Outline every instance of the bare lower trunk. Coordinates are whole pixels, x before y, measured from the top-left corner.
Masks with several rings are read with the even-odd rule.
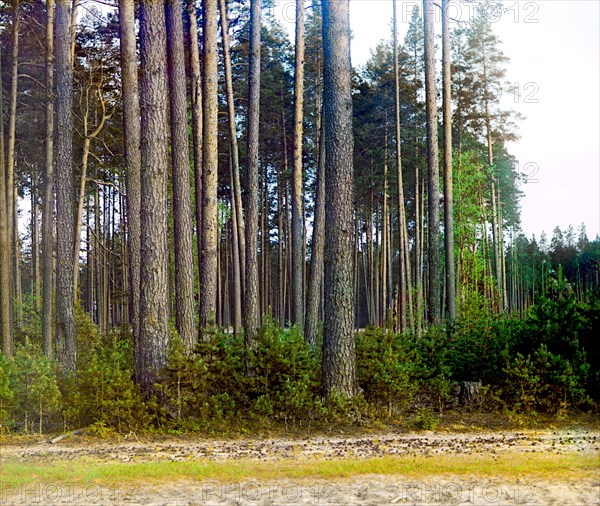
[[[450,320],[456,320],[456,283],[454,249],[453,189],[452,158],[452,109],[450,61],[450,38],[448,12],[448,0],[442,0],[443,60],[443,112],[444,134],[444,227],[445,249],[446,286],[448,315]]]
[[[141,213],[141,289],[139,354],[136,358],[136,373],[139,384],[147,395],[151,393],[157,372],[166,365],[169,339],[168,328],[168,299],[167,190],[168,154],[168,99],[166,62],[167,56],[164,5],[153,0],[142,0],[140,15],[141,64],[142,68],[140,92],[141,102],[141,190],[143,195]]]
[[[304,324],[304,296],[303,269],[305,261],[303,253],[304,202],[303,181],[303,162],[302,158],[303,138],[303,105],[304,83],[304,0],[296,0],[295,66],[294,75],[294,134],[292,188],[292,321],[302,328]]]
[[[322,377],[322,392],[325,397],[337,394],[347,397],[356,396],[355,369],[354,319],[352,261],[353,197],[353,151],[349,8],[349,0],[323,0],[324,88],[324,128],[326,147],[326,193],[328,197],[325,207],[325,308]]]
[[[56,31],[56,191],[57,221],[56,309],[57,320],[56,337],[56,346],[57,356],[66,370],[75,371],[77,362],[77,349],[74,307],[73,249],[74,235],[72,166],[72,64],[69,44],[70,16],[70,0],[57,0],[55,25]]]
[[[217,35],[217,0],[203,0],[203,7],[203,56],[203,178],[202,189],[203,193],[202,252],[202,262],[200,268],[200,279],[202,290],[200,301],[200,328],[215,325],[217,296],[217,209],[218,131],[217,116],[218,112]]]
[[[182,11],[181,0],[167,0],[167,21],[168,64],[170,99],[171,139],[174,229],[175,257],[175,275],[176,327],[187,351],[191,352],[196,341],[194,314],[194,273],[193,250],[193,232],[190,187],[190,173],[186,87]]]
[[[137,58],[136,53],[134,0],[119,0],[119,15],[123,105],[124,141],[126,172],[127,238],[129,275],[129,303],[135,353],[136,357],[140,352],[137,348],[139,341],[140,296],[140,272],[141,250],[140,240],[141,200],[141,183],[140,179],[141,157],[140,149],[141,135],[139,90],[137,70]]]
[[[11,326],[10,303],[10,254],[11,244],[9,236],[9,227],[7,207],[5,151],[4,146],[4,128],[3,99],[2,86],[0,86],[0,331],[2,339],[2,352],[7,356],[11,356],[13,352]],[[0,84],[2,81],[2,70],[0,65]],[[0,48],[0,62],[1,60],[1,46]]]
[[[239,155],[235,119],[235,106],[234,101],[229,37],[226,0],[219,0],[220,6],[220,12],[225,76],[230,148],[232,160],[233,182],[232,186],[234,199],[236,208],[236,219],[235,223],[239,240],[238,245],[239,268],[241,279],[241,288],[243,293],[245,282],[246,263],[245,258],[246,254],[245,233],[241,192]]]
[[[260,52],[261,0],[251,0],[250,27],[250,54],[249,67],[247,143],[248,159],[248,169],[247,173],[248,197],[246,208],[246,262],[245,319],[245,336],[248,344],[255,340],[260,323],[259,306],[258,243],[258,191],[259,183],[258,179],[259,167],[258,153],[259,147],[259,118],[260,96]]]
[[[423,0],[424,17],[426,98],[427,122],[427,147],[428,169],[428,272],[429,276],[428,289],[429,322],[438,323],[441,318],[441,281],[439,243],[439,172],[437,126],[436,90],[435,79],[434,52],[434,28],[433,19],[435,11],[433,0]]]
[[[314,221],[311,253],[310,272],[307,297],[307,310],[304,335],[306,341],[314,348],[316,347],[316,340],[319,318],[319,311],[321,296],[321,289],[323,277],[323,263],[325,231],[325,149],[324,136],[321,134],[319,142],[319,151]]]

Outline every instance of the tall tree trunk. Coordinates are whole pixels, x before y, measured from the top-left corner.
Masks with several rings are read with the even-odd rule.
[[[396,138],[396,156],[398,196],[398,220],[399,242],[399,276],[400,280],[399,287],[400,291],[399,296],[399,300],[401,305],[400,318],[401,323],[400,328],[405,329],[408,320],[412,326],[413,313],[412,290],[409,243],[408,239],[407,230],[404,190],[402,168],[401,145],[400,106],[400,79],[398,55],[397,32],[397,17],[396,0],[393,0],[393,35],[394,57],[395,95],[395,116]]]
[[[305,46],[304,35],[304,0],[296,0],[295,62],[294,75],[294,134],[292,188],[292,317],[292,322],[302,327],[304,323],[304,294],[303,271],[305,260],[303,253],[304,202],[303,181],[303,161],[302,157],[303,145],[304,61]]]
[[[189,21],[188,31],[189,47],[189,59],[191,102],[193,155],[194,167],[195,219],[196,217],[196,237],[198,270],[202,262],[202,235],[201,230],[203,221],[202,214],[202,160],[203,124],[202,101],[202,89],[197,21],[195,0],[187,0],[187,9]]]
[[[6,173],[7,171],[6,190],[7,213],[11,246],[10,257],[12,278],[11,283],[12,287],[13,317],[17,326],[20,319],[21,299],[20,301],[19,242],[17,221],[16,185],[14,174],[15,166],[15,151],[18,81],[19,59],[19,37],[20,23],[19,0],[12,0],[13,10],[13,18],[11,68],[11,82],[9,102],[9,112],[7,158]]]
[[[41,310],[41,291],[40,268],[40,255],[39,250],[40,246],[39,229],[39,203],[38,198],[39,186],[37,174],[32,174],[32,191],[31,195],[32,199],[31,208],[31,236],[32,240],[31,249],[31,265],[32,269],[31,276],[32,283],[31,292],[34,296],[34,302],[36,310]]]
[[[323,0],[324,83],[324,127],[326,147],[326,193],[328,197],[325,208],[326,217],[325,228],[325,308],[322,377],[322,392],[326,398],[336,393],[350,398],[356,395],[355,369],[354,316],[352,270],[353,185],[352,84],[351,78],[349,8],[349,0]]]
[[[141,289],[139,354],[136,358],[136,372],[138,381],[146,395],[151,392],[156,373],[167,364],[168,340],[168,293],[167,192],[168,150],[168,92],[167,88],[165,11],[163,3],[152,0],[142,0],[140,16],[141,64],[143,71],[141,75],[141,190],[143,195],[141,213]]]
[[[13,351],[13,343],[11,329],[10,298],[10,257],[11,243],[9,233],[9,225],[7,207],[7,200],[6,185],[7,179],[5,159],[3,98],[2,87],[0,85],[0,331],[2,339],[2,351],[6,356],[11,356]],[[2,69],[0,64],[0,84],[2,81]],[[0,62],[1,60],[1,46],[0,48]]]
[[[259,158],[258,160],[259,141],[260,87],[261,0],[251,0],[250,6],[250,44],[249,67],[247,143],[248,163],[247,178],[246,231],[246,268],[245,323],[245,336],[248,344],[254,341],[260,324],[259,307],[258,231],[258,186]]]
[[[450,320],[456,320],[456,285],[454,247],[453,189],[452,158],[452,107],[451,86],[450,35],[448,13],[448,0],[442,0],[442,20],[443,70],[443,111],[444,133],[444,226],[445,248],[446,286],[448,315]]]
[[[191,352],[196,341],[194,314],[194,272],[193,249],[193,232],[190,187],[190,172],[185,68],[182,11],[181,0],[168,0],[166,9],[168,45],[168,62],[170,98],[171,139],[174,229],[175,254],[176,312],[176,324],[178,332],[187,350]]]
[[[245,233],[241,192],[239,156],[235,118],[235,108],[233,90],[228,23],[227,12],[227,0],[219,0],[224,64],[228,119],[230,148],[232,160],[233,182],[232,188],[236,209],[236,219],[235,226],[237,227],[239,256],[239,268],[241,279],[241,289],[243,294],[245,283],[246,264],[245,259],[246,254]]]
[[[217,223],[218,133],[218,94],[217,51],[217,0],[203,0],[203,151],[203,178],[202,189],[203,193],[202,252],[202,262],[200,266],[200,279],[202,290],[200,301],[200,323],[201,329],[215,324],[217,295]]]
[[[129,267],[129,304],[135,354],[137,357],[141,351],[137,349],[139,342],[140,302],[140,273],[141,251],[140,237],[141,205],[141,183],[140,179],[141,159],[140,145],[141,141],[140,107],[135,30],[135,17],[134,0],[119,0],[119,15],[123,108],[124,145],[126,169],[127,240]]]
[[[304,333],[305,340],[309,343],[312,348],[316,348],[316,339],[318,328],[320,303],[321,297],[321,289],[323,278],[323,262],[325,231],[325,145],[323,133],[320,134],[318,145],[319,147],[315,205],[311,253],[310,270],[310,274],[307,293],[307,309]]]
[[[56,31],[56,185],[57,225],[56,304],[57,327],[56,332],[56,346],[57,356],[66,370],[75,371],[77,363],[77,347],[74,308],[73,249],[74,235],[72,163],[72,64],[69,44],[70,16],[70,0],[57,0],[55,25]]]
[[[441,318],[441,280],[439,242],[439,174],[436,93],[434,55],[434,22],[435,8],[432,0],[423,0],[425,49],[425,71],[426,93],[427,128],[428,189],[428,271],[429,277],[428,290],[429,322],[438,323]]]
[[[388,219],[388,183],[387,178],[388,171],[387,156],[388,136],[387,109],[385,113],[384,136],[384,155],[383,178],[383,192],[382,215],[382,232],[381,271],[381,307],[380,320],[384,326],[387,326],[388,292],[388,271],[389,239],[389,235],[388,230],[389,226]]]

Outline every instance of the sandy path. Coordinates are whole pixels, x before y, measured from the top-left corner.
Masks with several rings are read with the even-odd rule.
[[[353,478],[336,480],[285,480],[265,482],[249,481],[238,483],[182,480],[164,485],[108,487],[55,486],[47,485],[21,490],[5,485],[0,490],[0,504],[47,504],[76,505],[103,504],[146,505],[292,505],[296,504],[387,505],[397,504],[424,505],[456,504],[474,506],[526,504],[539,505],[600,505],[600,432],[583,429],[572,430],[472,433],[377,434],[362,436],[315,437],[300,439],[181,440],[151,441],[137,440],[133,435],[120,442],[91,442],[74,436],[53,445],[43,442],[3,445],[0,449],[1,460],[31,464],[56,460],[66,461],[86,456],[105,462],[141,462],[195,460],[230,461],[234,460],[279,461],[358,458],[391,455],[435,456],[441,454],[472,455],[490,455],[497,459],[508,453],[519,453],[525,460],[529,453],[539,452],[549,454],[589,453],[598,459],[598,469],[583,477],[552,483],[539,480],[510,480],[501,477],[488,479],[451,475],[413,479],[400,476],[365,475]]]

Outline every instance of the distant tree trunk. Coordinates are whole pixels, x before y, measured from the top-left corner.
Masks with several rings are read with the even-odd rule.
[[[55,26],[56,32],[56,185],[57,227],[56,305],[57,324],[56,335],[56,349],[58,359],[67,370],[75,371],[77,363],[77,347],[74,308],[73,248],[74,236],[72,161],[72,64],[69,44],[70,16],[70,0],[57,0]]]
[[[313,230],[310,267],[310,273],[307,294],[307,310],[305,326],[305,340],[310,344],[312,348],[316,348],[316,339],[318,328],[322,281],[323,281],[323,264],[325,229],[325,145],[323,132],[321,134],[318,142],[319,148],[316,193]]]
[[[78,204],[75,217],[74,242],[73,248],[74,254],[73,258],[74,278],[74,292],[76,297],[78,297],[80,267],[79,263],[81,244],[81,233],[83,217],[83,209],[85,198],[85,191],[87,180],[87,172],[92,140],[98,137],[108,119],[111,115],[106,108],[107,102],[102,96],[102,80],[94,86],[102,111],[100,119],[95,129],[90,132],[89,122],[90,118],[89,102],[93,84],[92,67],[89,70],[89,80],[85,90],[85,106],[82,112],[83,126],[83,134],[84,140],[83,145],[80,182]]]
[[[247,145],[248,160],[247,179],[246,230],[246,268],[245,323],[245,337],[248,345],[255,340],[260,323],[259,306],[258,232],[258,191],[259,183],[258,179],[259,167],[258,153],[259,147],[260,82],[261,8],[261,0],[250,0],[250,42],[249,67]]]
[[[325,398],[335,393],[348,397],[356,396],[355,368],[354,317],[352,263],[353,195],[353,144],[352,121],[352,95],[350,49],[349,0],[323,0],[324,83],[324,128],[326,147],[326,191],[327,199],[325,209],[325,307],[322,376],[322,391]]]
[[[141,251],[140,237],[141,203],[141,183],[140,179],[141,161],[140,145],[141,141],[140,106],[139,90],[137,68],[137,58],[135,32],[135,17],[134,0],[119,0],[119,17],[122,81],[124,142],[126,171],[127,238],[129,275],[129,304],[134,346],[136,357],[140,352],[137,348],[139,341],[140,307],[140,273]]]
[[[234,271],[234,278],[238,270],[241,279],[236,283],[243,294],[245,283],[245,255],[246,257],[245,232],[241,192],[239,154],[235,118],[235,108],[233,92],[233,86],[231,62],[226,0],[219,0],[221,24],[226,91],[230,147],[232,163],[232,201],[235,205],[235,220],[234,224],[238,239],[236,243],[239,266]],[[242,296],[234,295],[235,305],[239,299],[241,305]],[[238,309],[234,309],[234,314],[238,314]],[[239,311],[241,314],[241,306]]]
[[[218,152],[218,82],[217,59],[217,0],[203,0],[203,151],[203,180],[202,189],[203,193],[202,252],[202,262],[200,266],[200,281],[202,289],[200,300],[200,328],[215,325],[217,296],[217,216]]]
[[[448,315],[450,320],[456,320],[456,285],[454,247],[453,191],[452,156],[452,105],[451,86],[450,35],[448,13],[448,0],[442,0],[442,16],[443,78],[443,112],[444,134],[444,226],[445,248],[446,287]]]
[[[388,263],[389,247],[388,199],[388,169],[387,156],[388,136],[387,109],[385,113],[384,136],[384,150],[383,185],[382,220],[382,232],[381,273],[381,308],[380,321],[387,328],[388,292],[388,271],[387,267]]]
[[[294,73],[294,134],[292,188],[292,313],[292,322],[303,327],[304,321],[303,269],[305,260],[303,254],[304,203],[303,180],[303,161],[302,157],[303,145],[304,59],[305,48],[304,33],[304,0],[296,0],[295,64]]]
[[[429,280],[428,293],[429,319],[430,323],[438,323],[441,318],[441,281],[439,243],[439,173],[437,123],[436,90],[434,56],[434,8],[433,0],[423,0],[424,22],[425,60],[426,102],[427,120],[427,147],[428,169],[428,266]]]
[[[9,225],[7,207],[7,194],[6,190],[7,174],[5,162],[4,129],[3,98],[2,87],[0,85],[0,330],[2,338],[2,352],[7,356],[11,356],[13,351],[13,343],[11,329],[10,298],[10,257],[11,243],[9,233]],[[2,69],[0,64],[0,84],[2,81]],[[1,60],[1,46],[0,48],[0,62]]]
[[[31,236],[32,240],[31,247],[31,277],[32,283],[31,292],[34,296],[34,302],[36,310],[41,310],[41,298],[40,261],[40,255],[39,250],[40,246],[39,229],[39,203],[38,199],[39,185],[38,181],[39,179],[37,174],[32,174],[31,203]]]
[[[187,350],[191,352],[196,341],[194,314],[194,272],[193,249],[193,232],[190,187],[190,172],[187,109],[182,10],[181,0],[168,0],[166,10],[167,24],[170,101],[173,202],[175,254],[175,274],[176,324],[178,332]]]
[[[200,66],[199,46],[197,24],[197,18],[195,0],[187,0],[187,9],[189,20],[188,34],[189,44],[189,59],[191,102],[193,153],[196,231],[197,257],[198,269],[202,263],[202,236],[201,229],[203,220],[202,215],[202,149],[203,136],[202,89]]]
[[[167,210],[168,132],[168,92],[167,88],[165,11],[163,3],[152,0],[142,0],[140,15],[141,71],[141,190],[143,195],[141,213],[141,289],[139,354],[136,358],[136,372],[138,381],[146,395],[151,392],[157,371],[166,365],[169,339],[168,328],[168,277]]]

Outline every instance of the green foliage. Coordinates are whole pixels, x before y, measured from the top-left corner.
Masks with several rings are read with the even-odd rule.
[[[13,397],[11,408],[11,416],[16,426],[26,432],[36,429],[42,434],[44,425],[50,424],[56,421],[60,412],[61,404],[61,393],[59,389],[56,376],[48,359],[40,352],[39,348],[26,338],[24,343],[16,346],[14,357],[4,362],[8,364],[9,376],[9,384]]]
[[[11,365],[4,355],[0,354],[0,435],[4,433],[8,428],[11,421],[9,417],[9,410],[12,404],[13,396],[9,383],[10,379],[10,367]]]
[[[385,414],[390,417],[401,412],[411,403],[417,389],[416,378],[416,351],[409,340],[400,335],[379,328],[369,327],[363,332],[358,332],[356,341],[357,363],[357,380],[364,392],[365,398],[376,407],[380,415]]]

